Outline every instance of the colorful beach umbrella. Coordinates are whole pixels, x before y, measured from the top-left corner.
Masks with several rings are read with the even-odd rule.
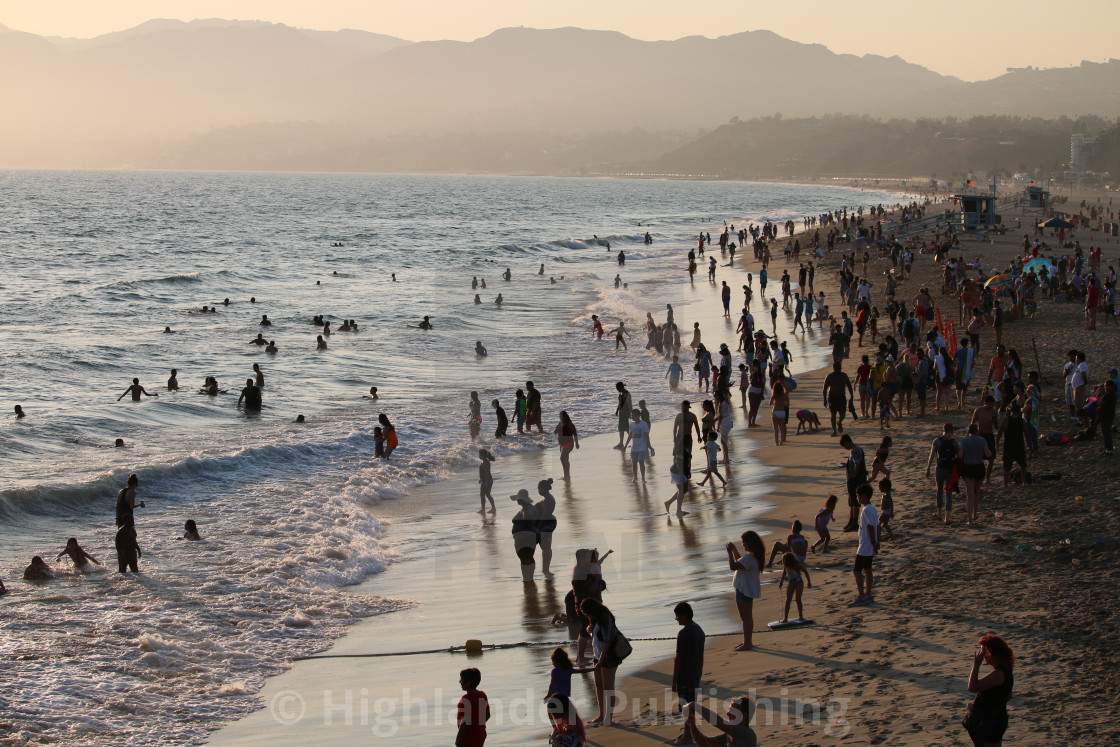
[[[1025,273],[1030,273],[1032,270],[1039,274],[1043,268],[1048,269],[1050,265],[1049,260],[1042,258],[1034,258],[1023,267]]]
[[[1061,228],[1070,229],[1075,227],[1075,224],[1062,218],[1054,217],[1041,224],[1041,227],[1054,229]]]
[[[1013,283],[1014,279],[1012,275],[1008,274],[1002,274],[993,277],[988,280],[985,285],[985,288],[997,290]]]

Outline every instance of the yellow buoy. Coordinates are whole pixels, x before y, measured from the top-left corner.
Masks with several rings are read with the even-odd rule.
[[[475,639],[468,639],[466,642],[464,647],[467,652],[478,652],[482,651],[482,641]]]

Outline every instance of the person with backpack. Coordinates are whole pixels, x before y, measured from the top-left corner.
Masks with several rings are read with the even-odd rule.
[[[931,469],[936,464],[936,468],[933,474],[937,488],[937,518],[949,525],[952,502],[952,494],[957,487],[956,466],[959,447],[953,436],[954,426],[950,423],[944,423],[943,434],[934,440],[927,463],[926,478],[931,477]]]

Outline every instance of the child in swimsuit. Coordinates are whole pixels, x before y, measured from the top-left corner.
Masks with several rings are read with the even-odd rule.
[[[834,519],[834,512],[838,499],[836,495],[829,495],[826,501],[825,507],[820,510],[817,515],[815,521],[815,527],[818,533],[820,539],[810,547],[815,554],[819,545],[822,553],[828,552],[828,545],[830,541],[830,534],[828,528],[828,524]]]
[[[804,621],[802,599],[802,593],[806,587],[811,588],[811,580],[807,567],[791,553],[787,553],[782,557],[783,572],[779,582],[780,589],[784,581],[788,580],[789,584],[786,590],[786,598],[782,623],[788,623],[791,602],[796,601],[798,613],[798,622]]]
[[[886,532],[889,539],[893,540],[894,536],[889,524],[890,520],[893,516],[893,508],[892,486],[890,478],[884,478],[879,483],[879,488],[882,493],[881,503],[879,513],[879,519],[882,531]]]
[[[375,444],[375,458],[385,458],[385,437],[382,428],[379,426],[374,428],[373,436]]]

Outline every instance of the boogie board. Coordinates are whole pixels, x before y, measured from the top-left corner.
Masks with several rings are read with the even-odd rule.
[[[792,619],[786,622],[778,620],[768,623],[768,627],[772,630],[778,630],[805,626],[814,624],[814,620],[808,619],[800,620],[800,621]]]

